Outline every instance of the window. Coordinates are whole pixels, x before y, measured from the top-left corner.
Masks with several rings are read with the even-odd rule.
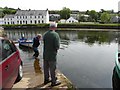
[[[42,22],[43,23],[44,23],[43,19]]]
[[[30,22],[32,25],[32,20]]]
[[[35,21],[35,25],[37,23],[36,19]]]
[[[38,23],[40,23],[40,20],[38,20]]]
[[[27,25],[27,20],[26,23]]]
[[[8,57],[17,50],[13,43],[11,41],[7,40],[3,40],[5,39],[1,40],[2,44],[1,46],[2,48],[2,60],[6,59]]]
[[[19,24],[19,21],[17,21],[17,24]]]
[[[22,24],[22,21],[20,21],[20,24]]]

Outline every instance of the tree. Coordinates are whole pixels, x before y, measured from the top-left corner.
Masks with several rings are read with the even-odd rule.
[[[109,14],[106,12],[105,12],[101,14],[101,22],[106,23],[110,22],[110,14]]]
[[[98,17],[98,13],[94,10],[92,10],[89,12],[90,18],[91,16],[92,21],[97,21]]]
[[[101,9],[101,13],[107,12],[103,9]]]
[[[85,14],[89,15],[89,11],[90,12],[88,9],[85,13]]]
[[[60,11],[60,15],[62,19],[68,19],[70,16],[71,11],[69,10],[71,9],[65,7]]]

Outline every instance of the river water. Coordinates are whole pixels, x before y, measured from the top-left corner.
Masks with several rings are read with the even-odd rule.
[[[118,49],[118,32],[114,32],[110,31],[111,32],[92,31],[80,31],[62,30],[63,31],[59,30],[57,32],[59,33],[61,40],[60,51],[59,49],[58,56],[58,61],[57,66],[58,64],[58,69],[73,83],[76,87],[81,88],[112,88],[112,79],[113,69],[115,65],[115,55]],[[29,30],[25,29],[23,30],[17,29],[19,30],[5,30],[7,34],[8,38],[13,39],[11,40],[16,40],[20,38],[22,34],[24,34],[26,38],[31,39],[37,34],[39,33],[43,35],[46,30],[39,29]],[[33,51],[25,52],[27,51],[18,47],[22,56],[27,57],[25,56],[32,57]],[[42,61],[42,44],[40,49],[41,54],[40,57]],[[28,60],[29,61],[24,61],[24,63],[27,62],[33,63],[32,62]]]

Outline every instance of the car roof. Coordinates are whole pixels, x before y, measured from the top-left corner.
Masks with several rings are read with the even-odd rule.
[[[2,40],[6,40],[13,41],[8,39],[9,38],[3,37],[0,36],[0,41]]]

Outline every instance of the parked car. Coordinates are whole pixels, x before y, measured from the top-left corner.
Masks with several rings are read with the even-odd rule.
[[[21,58],[20,59],[20,54],[14,43],[10,40],[2,37],[0,37],[0,89],[7,88],[12,88],[12,86],[13,86],[15,82],[17,82],[21,80],[23,75],[22,68],[23,64]]]
[[[113,84],[113,90],[120,90],[120,52],[117,52],[115,63],[115,66],[113,72],[113,76],[112,80]]]

